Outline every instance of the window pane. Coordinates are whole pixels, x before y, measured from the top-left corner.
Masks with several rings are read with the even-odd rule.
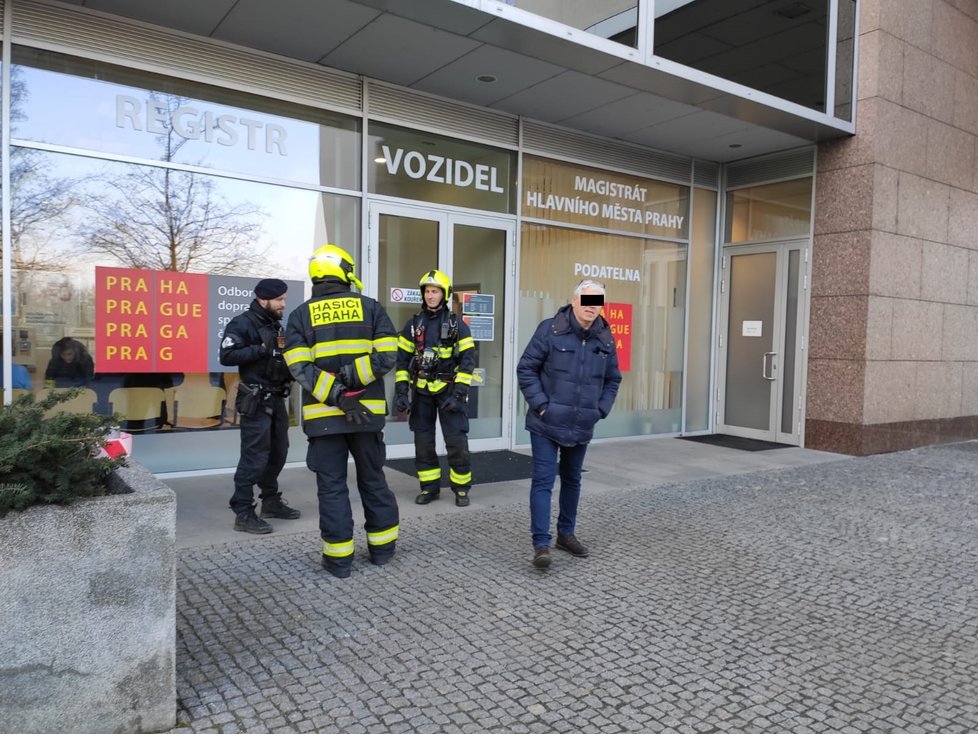
[[[359,190],[359,122],[354,118],[183,81],[19,47],[14,58],[26,92],[19,101],[13,133],[14,138],[138,158],[158,160],[313,185]]]
[[[51,375],[55,385],[61,377],[83,382],[97,394],[96,411],[153,410],[143,418],[129,412],[124,429],[137,432],[133,455],[154,472],[235,466],[239,454],[233,402],[237,370],[212,364],[225,323],[251,301],[253,284],[262,277],[278,277],[295,285],[288,292],[287,308],[294,308],[309,295],[307,264],[311,250],[326,241],[354,249],[359,239],[359,200],[298,189],[230,179],[157,166],[144,166],[14,147],[15,169],[30,173],[13,181],[14,201],[13,286],[17,301],[13,331],[26,346],[22,351],[34,369],[34,389],[45,385],[45,371],[71,345],[76,359],[83,349],[92,360],[93,375]],[[183,326],[207,364],[197,371],[164,368],[168,357],[163,344],[181,339]],[[134,347],[128,372],[106,367],[121,355],[108,353],[110,327],[114,338],[127,328]],[[128,284],[117,283],[118,291],[97,298],[97,271],[99,267],[125,269],[134,275]],[[195,419],[208,425],[216,417],[220,424],[204,441],[185,438]],[[304,447],[300,428],[293,426],[289,461],[302,461]],[[222,390],[226,406],[197,415],[202,394],[220,406]],[[195,398],[179,410],[180,395],[192,388]],[[168,308],[181,318],[167,322]],[[114,392],[139,387],[142,392]],[[151,397],[161,390],[163,401]]]
[[[515,209],[515,186],[516,156],[513,152],[379,123],[369,123],[370,164],[368,170],[368,188],[371,193],[503,213],[513,213]]]
[[[545,226],[523,224],[517,349],[521,355],[539,322],[554,315],[559,308],[568,303],[580,278],[578,263],[601,263],[618,272],[638,273],[638,280],[606,280],[607,294],[603,313],[616,337],[623,380],[612,414],[595,426],[595,438],[680,431],[685,310],[686,246],[682,245]],[[520,394],[518,402],[517,443],[529,443],[529,435],[522,426],[527,406]]]
[[[856,0],[839,0],[838,17],[837,46],[835,90],[835,117],[848,121],[852,121],[852,104],[854,65],[854,53],[855,43],[854,38],[856,14]]]
[[[561,23],[631,47],[636,46],[636,31],[638,15],[638,2],[634,0],[603,0],[599,3],[592,0],[506,0],[507,4]]]
[[[522,216],[527,217],[661,237],[684,239],[688,236],[689,187],[567,163],[554,161],[527,155],[524,159],[523,174],[524,187]]]
[[[655,0],[654,55],[659,56],[819,111],[825,111],[826,83],[828,0],[679,0]]]
[[[709,428],[713,298],[715,290],[715,263],[717,220],[716,211],[718,196],[716,192],[696,187],[693,197],[693,205],[690,264],[690,301],[687,374],[686,431],[697,431]]]
[[[767,241],[808,235],[811,227],[812,178],[790,181],[735,190],[727,193],[725,230],[727,243],[738,243],[754,241]]]

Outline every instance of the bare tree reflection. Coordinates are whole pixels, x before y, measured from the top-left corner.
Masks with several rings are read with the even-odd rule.
[[[63,272],[66,268],[63,243],[56,240],[55,236],[64,226],[66,215],[77,202],[73,194],[78,188],[79,180],[74,178],[52,175],[48,160],[40,151],[13,146],[10,153],[11,215],[10,227],[11,263],[14,270]],[[16,123],[25,120],[23,109],[28,93],[20,68],[12,67],[10,78],[11,133],[16,133]]]
[[[105,175],[100,178],[99,196],[86,203],[92,217],[81,225],[80,236],[85,251],[109,256],[127,267],[222,274],[260,271],[267,268],[266,257],[269,247],[260,245],[264,212],[251,202],[231,204],[220,194],[217,177],[170,168],[130,164],[123,175]],[[172,161],[180,149],[189,142],[168,125],[166,133],[157,136],[163,161]],[[187,100],[173,95],[157,95],[171,113]]]

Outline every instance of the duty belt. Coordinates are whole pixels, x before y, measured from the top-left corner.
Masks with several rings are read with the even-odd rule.
[[[249,388],[259,390],[263,399],[267,397],[275,396],[276,397],[288,397],[291,393],[291,386],[270,387],[256,384],[257,385],[248,385]]]

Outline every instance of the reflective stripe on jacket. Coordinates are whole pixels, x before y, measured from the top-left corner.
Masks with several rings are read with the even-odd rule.
[[[391,320],[376,300],[352,291],[336,278],[314,282],[313,297],[296,308],[290,315],[286,331],[285,359],[293,375],[303,389],[302,396],[303,429],[308,436],[319,436],[331,433],[383,431],[387,412],[383,376],[393,368],[397,349],[397,336]],[[353,365],[353,384],[346,386],[353,390],[364,389],[360,399],[373,415],[373,419],[362,425],[348,422],[341,408],[326,403],[340,371],[347,365]]]
[[[407,321],[398,338],[396,383],[407,382],[412,383],[417,391],[430,394],[439,394],[451,383],[471,385],[473,371],[475,367],[475,344],[468,326],[461,318],[457,318],[457,332],[455,339],[443,342],[440,335],[442,323],[451,316],[449,310],[443,305],[433,313],[425,309]],[[420,376],[411,372],[412,360],[421,357],[412,328],[416,324],[425,326],[424,347],[432,349],[438,358],[438,365],[434,375]],[[458,346],[457,357],[454,352],[456,342]]]

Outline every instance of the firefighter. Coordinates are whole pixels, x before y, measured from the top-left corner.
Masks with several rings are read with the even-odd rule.
[[[235,515],[234,530],[256,534],[272,533],[273,527],[262,518],[298,519],[301,512],[285,504],[279,490],[278,477],[286,461],[289,446],[288,435],[289,420],[286,405],[293,379],[283,359],[284,337],[281,322],[285,309],[287,285],[283,280],[270,278],[259,281],[254,288],[255,296],[247,311],[234,317],[226,326],[218,357],[222,365],[239,367],[240,381],[235,403],[240,422],[240,457],[234,477],[234,491],[229,503]],[[261,517],[255,514],[254,487],[257,483],[262,501]]]
[[[414,433],[416,455],[414,460],[421,489],[414,502],[424,505],[439,498],[441,470],[435,447],[435,419],[440,420],[448,456],[451,488],[455,495],[455,504],[460,507],[468,506],[472,477],[467,435],[469,430],[468,395],[475,363],[474,342],[467,324],[450,310],[451,282],[446,273],[431,269],[420,278],[424,307],[406,323],[398,339],[397,366],[395,386],[395,410],[400,413],[410,413],[409,426]]]
[[[383,565],[393,559],[399,527],[399,514],[396,500],[388,485],[383,470],[386,451],[382,433],[387,412],[383,376],[393,368],[397,349],[396,332],[390,319],[378,302],[351,289],[363,289],[350,254],[331,243],[316,249],[309,263],[309,274],[313,285],[311,298],[292,311],[287,324],[285,360],[302,390],[303,429],[308,437],[307,466],[316,473],[322,545],[322,566],[336,578],[350,577],[354,553],[353,519],[347,482],[348,457],[352,455],[356,467],[357,485],[364,511],[368,551],[372,564]]]

